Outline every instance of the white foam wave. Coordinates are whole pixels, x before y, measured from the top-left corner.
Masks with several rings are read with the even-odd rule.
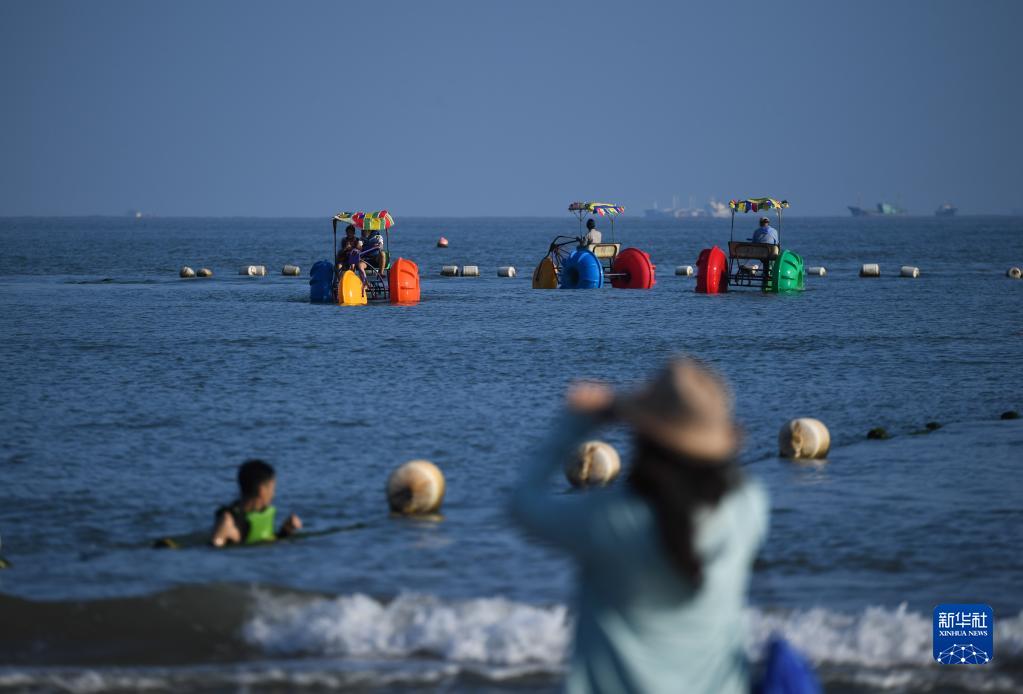
[[[244,639],[272,653],[283,654],[299,653],[366,658],[424,656],[465,663],[477,663],[501,667],[532,665],[558,667],[564,661],[570,639],[570,624],[564,606],[541,607],[517,603],[500,598],[485,598],[456,601],[444,601],[429,595],[403,594],[386,604],[364,595],[357,594],[330,599],[301,599],[260,596],[258,612],[243,628]]]
[[[923,666],[932,664],[932,616],[909,611],[905,602],[894,609],[869,607],[859,614],[848,614],[820,608],[782,612],[750,610],[750,653],[757,653],[772,633],[779,633],[816,664],[864,665],[872,667]],[[1018,616],[996,619],[995,642],[996,657],[1000,659],[1018,658],[1023,652],[1023,611]]]
[[[572,624],[566,608],[561,605],[543,607],[496,598],[445,600],[430,595],[403,594],[388,603],[358,594],[330,599],[316,599],[260,595],[257,613],[243,628],[246,641],[274,654],[299,654],[369,658],[431,657],[458,663],[473,663],[499,667],[538,665],[551,670],[563,667],[570,646]],[[854,615],[822,608],[792,611],[749,609],[748,653],[755,661],[772,634],[780,634],[818,666],[863,666],[869,668],[928,667],[932,666],[931,615],[909,611],[905,603],[896,608],[870,607]],[[995,659],[1001,661],[1023,656],[1023,612],[1016,616],[996,620]]]

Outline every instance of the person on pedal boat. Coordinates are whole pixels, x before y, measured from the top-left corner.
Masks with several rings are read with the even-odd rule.
[[[587,220],[586,224],[587,232],[584,238],[584,246],[592,250],[593,246],[602,242],[602,234],[596,227],[595,221],[592,218]]]
[[[292,535],[302,528],[302,523],[297,515],[291,513],[275,534],[274,527],[276,508],[271,504],[275,494],[276,480],[274,468],[262,460],[250,459],[242,464],[238,471],[239,499],[217,510],[215,526],[210,541],[213,546],[222,547],[228,544],[253,544],[272,541]]]
[[[362,252],[362,258],[367,264],[371,265],[379,270],[383,269],[382,264],[383,258],[382,251],[384,244],[383,239],[379,232],[364,229],[361,240],[363,245]]]
[[[755,243],[766,243],[775,245],[779,245],[779,238],[777,230],[770,226],[770,220],[766,217],[761,217],[759,221],[759,226],[754,232],[751,241]]]
[[[342,271],[348,269],[347,258],[349,253],[359,239],[356,235],[356,229],[351,223],[345,228],[345,233],[335,259],[336,266]]]

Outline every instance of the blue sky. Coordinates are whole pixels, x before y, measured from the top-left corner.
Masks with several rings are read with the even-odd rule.
[[[1018,75],[1023,2],[970,1],[705,3],[495,2],[6,2],[0,5],[0,214],[119,214],[132,207],[160,215],[318,216],[344,208],[388,208],[403,216],[560,215],[573,199],[610,199],[636,213],[656,201],[771,195],[790,198],[795,214],[846,214],[845,205],[897,199],[912,212],[927,214],[947,199],[965,212],[1002,212],[1022,206],[1023,142],[1016,133],[1023,107]]]

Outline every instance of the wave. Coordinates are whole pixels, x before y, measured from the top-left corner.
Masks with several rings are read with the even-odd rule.
[[[386,600],[363,594],[331,596],[256,586],[219,585],[179,588],[150,596],[78,603],[34,603],[0,595],[0,607],[11,639],[0,634],[0,663],[22,663],[16,667],[0,667],[0,689],[53,688],[71,691],[102,691],[145,688],[153,689],[284,688],[324,689],[353,686],[421,686],[480,678],[500,688],[531,683],[556,688],[570,651],[573,621],[567,606],[530,604],[497,597],[454,599],[408,592]],[[808,657],[827,686],[850,691],[1018,691],[1023,689],[1023,613],[996,618],[995,657],[990,667],[941,666],[933,662],[931,651],[931,616],[900,607],[870,607],[853,614],[820,607],[804,610],[749,608],[748,655],[755,662],[772,634],[781,634]]]
[[[387,603],[359,594],[331,599],[299,600],[263,595],[258,601],[259,613],[244,626],[243,633],[245,640],[269,653],[392,658],[424,655],[451,661],[503,666],[533,665],[557,669],[564,662],[570,639],[570,623],[565,606],[540,607],[492,597],[449,602],[430,595],[403,594]]]

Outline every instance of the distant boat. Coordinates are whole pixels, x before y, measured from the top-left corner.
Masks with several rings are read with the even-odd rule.
[[[862,216],[882,216],[903,215],[906,213],[905,209],[889,203],[883,202],[877,204],[876,209],[865,208],[858,206],[847,206],[853,216],[857,217]]]
[[[935,210],[935,216],[948,217],[954,216],[959,209],[950,203],[946,202],[941,205]]]

